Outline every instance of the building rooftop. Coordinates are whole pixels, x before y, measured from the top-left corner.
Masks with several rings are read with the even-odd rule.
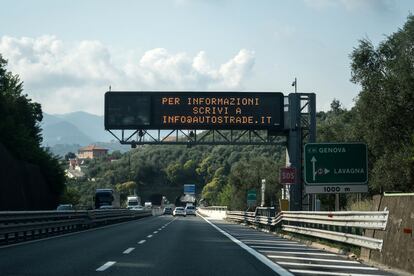
[[[88,146],[80,148],[78,151],[88,151],[99,150],[103,150],[108,151],[108,149],[102,148],[95,145],[88,145]]]

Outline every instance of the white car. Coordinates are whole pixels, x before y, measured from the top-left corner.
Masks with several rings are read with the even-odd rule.
[[[113,209],[115,208],[111,205],[103,205],[98,208],[100,209]]]
[[[173,212],[173,216],[177,216],[180,215],[185,217],[186,215],[186,213],[184,207],[176,207]]]
[[[131,210],[138,211],[143,211],[144,209],[145,208],[141,205],[136,205],[138,206],[134,206],[130,208]]]
[[[193,206],[186,206],[185,211],[187,216],[188,215],[192,215],[196,216],[196,208]]]

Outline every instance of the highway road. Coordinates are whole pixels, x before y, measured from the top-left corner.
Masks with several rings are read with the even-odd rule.
[[[363,275],[387,275],[385,272],[336,255],[307,247],[298,243],[281,239],[276,236],[238,225],[220,221],[211,222],[199,217],[185,217],[159,216],[142,219],[41,240],[0,247],[0,275],[160,275],[293,275],[311,275],[318,271],[326,275],[347,275],[351,273]],[[347,274],[330,274],[334,272]]]

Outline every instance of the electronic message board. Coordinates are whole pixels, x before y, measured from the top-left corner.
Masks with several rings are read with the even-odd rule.
[[[105,94],[105,129],[221,129],[260,130],[283,131],[283,111],[284,97],[282,93],[265,92],[116,92],[112,91]]]

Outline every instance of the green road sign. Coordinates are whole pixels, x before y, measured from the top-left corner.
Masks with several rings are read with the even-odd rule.
[[[305,183],[310,186],[316,185],[347,184],[352,184],[357,185],[366,184],[368,180],[367,161],[367,148],[366,144],[358,143],[310,143],[305,145],[304,156],[305,163],[304,165]]]
[[[248,205],[255,205],[256,203],[257,198],[256,194],[256,190],[254,189],[250,189],[249,191],[248,189],[247,196],[247,201]]]

